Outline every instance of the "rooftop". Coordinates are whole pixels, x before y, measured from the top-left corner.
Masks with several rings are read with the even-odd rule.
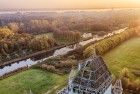
[[[78,91],[85,91],[86,94],[89,93],[104,92],[108,89],[107,88],[111,85],[112,78],[111,80],[111,74],[108,69],[105,63],[102,58],[103,57],[97,56],[92,56],[83,63],[81,64],[81,68],[75,77],[72,83],[74,87],[75,90]]]

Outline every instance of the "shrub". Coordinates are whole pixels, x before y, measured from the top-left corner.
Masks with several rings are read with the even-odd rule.
[[[55,67],[51,65],[43,64],[41,66],[42,69],[46,69],[47,71],[54,72],[56,71]]]

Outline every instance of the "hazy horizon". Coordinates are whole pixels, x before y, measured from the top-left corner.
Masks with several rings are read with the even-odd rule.
[[[138,0],[102,0],[98,1],[94,0],[58,0],[60,1],[56,0],[12,0],[10,3],[9,0],[0,0],[0,7],[1,5],[0,9],[40,9],[44,8],[49,9],[85,9],[100,8],[98,9],[103,8],[140,8],[140,1]]]

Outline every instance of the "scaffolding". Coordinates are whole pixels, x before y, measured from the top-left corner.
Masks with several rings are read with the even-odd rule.
[[[86,62],[81,63],[81,67],[77,74],[77,75],[74,79],[73,78],[71,82],[72,82],[69,86],[69,87],[73,92],[73,94],[104,94],[105,92],[111,84],[112,81],[111,74],[108,69],[105,63],[102,58],[103,57],[97,56],[94,56],[90,57],[90,58],[86,60]]]

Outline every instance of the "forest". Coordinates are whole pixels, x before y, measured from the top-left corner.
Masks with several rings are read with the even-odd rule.
[[[121,28],[128,27],[136,25],[135,21],[137,18],[138,14],[133,16],[132,12],[126,10],[122,11],[115,11],[115,13],[112,9],[112,11],[98,12],[87,12],[85,13],[84,11],[78,12],[66,12],[62,13],[52,12],[47,12],[38,14],[38,12],[28,13],[22,14],[17,12],[14,16],[14,14],[1,14],[0,23],[0,62],[8,61],[12,59],[24,56],[38,51],[45,50],[61,45],[79,41],[83,38],[81,37],[83,33],[92,33],[93,35],[97,35],[101,36],[113,31]],[[125,19],[124,17],[125,14]]]

